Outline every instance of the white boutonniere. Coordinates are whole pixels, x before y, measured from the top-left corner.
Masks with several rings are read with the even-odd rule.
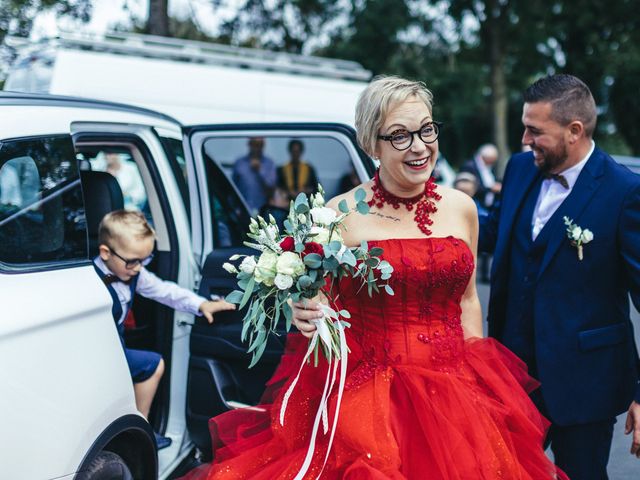
[[[577,248],[578,258],[579,260],[583,260],[583,246],[593,240],[594,236],[592,232],[588,229],[584,229],[572,222],[573,220],[565,216],[563,218],[564,222],[567,227],[567,235],[572,245]]]

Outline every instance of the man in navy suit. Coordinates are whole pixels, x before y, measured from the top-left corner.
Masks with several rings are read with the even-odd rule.
[[[501,205],[480,221],[480,249],[494,253],[488,316],[489,332],[526,362],[532,375],[541,381],[541,388],[534,393],[534,401],[552,423],[548,438],[557,463],[572,480],[605,479],[615,417],[628,409],[626,433],[633,432],[631,453],[640,457],[640,390],[638,384],[639,363],[629,315],[629,293],[636,307],[640,307],[640,177],[619,165],[607,154],[596,147],[592,139],[596,124],[596,106],[590,91],[582,81],[570,75],[554,75],[537,80],[524,94],[522,142],[533,151],[512,156],[504,175]],[[565,217],[576,226],[592,231],[593,238],[580,247],[568,237]]]

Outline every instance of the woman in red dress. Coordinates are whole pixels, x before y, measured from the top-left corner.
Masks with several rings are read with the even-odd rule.
[[[412,479],[449,480],[566,478],[544,454],[543,443],[548,425],[527,395],[537,385],[519,359],[494,340],[482,338],[481,309],[475,286],[475,260],[478,226],[474,201],[457,190],[436,186],[430,178],[438,155],[439,126],[432,116],[432,96],[423,84],[393,77],[376,78],[361,95],[356,112],[358,140],[363,149],[381,163],[374,179],[363,184],[371,209],[369,216],[349,215],[342,235],[346,245],[359,245],[363,240],[384,250],[383,257],[395,268],[390,282],[396,295],[375,294],[370,298],[359,282],[345,277],[338,285],[340,307],[351,312],[351,328],[345,330],[349,352],[346,382],[341,402],[334,394],[327,406],[331,424],[340,406],[334,440],[321,429],[316,440],[310,439],[327,372],[326,365],[304,367],[287,405],[283,424],[280,418],[283,394],[297,372],[307,344],[299,335],[291,335],[281,365],[268,386],[264,404],[255,409],[229,412],[211,420],[212,433],[226,446],[216,450],[214,463],[192,471],[190,478],[225,479]],[[294,308],[296,326],[308,338],[316,331],[312,320],[320,315],[316,302]],[[335,208],[343,198],[353,206],[353,191],[330,200],[328,206]],[[302,465],[310,451],[310,465]]]

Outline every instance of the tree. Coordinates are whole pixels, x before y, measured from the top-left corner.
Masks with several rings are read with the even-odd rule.
[[[357,61],[375,74],[398,73],[389,69],[393,58],[403,45],[399,34],[410,27],[414,20],[406,1],[388,2],[383,2],[375,0],[365,0],[361,2],[352,2],[350,11],[342,12],[348,19],[347,24],[333,33],[331,40],[328,46],[322,50],[322,54],[333,57]]]
[[[13,35],[25,37],[29,36],[36,15],[40,12],[50,10],[54,11],[58,15],[67,15],[81,20],[86,22],[90,19],[92,8],[92,0],[0,0],[0,45],[6,35]]]
[[[491,97],[491,108],[492,138],[500,153],[499,169],[503,168],[509,156],[510,146],[519,145],[519,139],[509,133],[510,103],[521,110],[520,91],[525,76],[528,80],[532,74],[545,70],[549,62],[549,56],[539,49],[540,44],[544,43],[547,38],[543,22],[543,14],[549,6],[523,0],[452,0],[449,12],[457,20],[461,39],[469,35],[465,30],[470,18],[477,26],[477,34],[469,44],[469,48],[477,48],[483,63],[489,70],[488,85]],[[529,73],[522,76],[523,70]]]
[[[341,12],[340,0],[276,0],[269,2],[262,0],[246,0],[245,4],[239,9],[237,15],[231,20],[224,23],[221,28],[221,39],[228,43],[294,53],[302,53],[312,39],[320,37],[324,33],[328,23]]]
[[[169,29],[168,0],[149,0],[148,13],[146,28],[146,33],[161,36],[170,36]]]

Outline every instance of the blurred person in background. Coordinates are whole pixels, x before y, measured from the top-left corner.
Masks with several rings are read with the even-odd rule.
[[[251,137],[248,142],[249,152],[235,161],[233,168],[232,179],[249,206],[252,215],[255,215],[263,206],[267,204],[272,191],[276,184],[276,170],[275,163],[268,157],[263,154],[265,143],[264,137]]]
[[[493,170],[498,158],[498,151],[494,144],[487,143],[481,146],[477,151],[473,159],[466,162],[460,169],[461,172],[468,172],[472,174],[477,178],[478,188],[475,197],[483,207],[488,208],[492,207],[501,191],[501,183],[497,181]]]
[[[317,192],[318,180],[314,167],[301,159],[304,152],[304,143],[298,139],[292,139],[288,145],[288,149],[290,156],[290,161],[277,169],[277,184],[282,190],[286,191],[291,199],[295,199],[302,191],[308,195]]]

